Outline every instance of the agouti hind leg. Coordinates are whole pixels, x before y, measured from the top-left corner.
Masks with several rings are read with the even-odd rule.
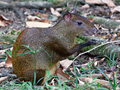
[[[20,77],[18,76],[20,79],[19,80],[23,81],[24,80],[24,81],[28,81],[31,80],[32,82],[34,82],[34,70],[25,70],[25,72],[24,71],[22,75],[20,75]],[[44,76],[45,76],[45,70],[40,69],[35,71],[36,72],[36,84],[41,85],[43,82],[44,81]],[[26,77],[27,77],[27,78]],[[39,80],[40,80],[40,81]],[[39,82],[38,81],[39,81]],[[37,83],[38,82],[38,83]]]

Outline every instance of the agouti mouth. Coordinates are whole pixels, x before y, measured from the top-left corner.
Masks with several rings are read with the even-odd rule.
[[[93,28],[88,29],[90,30],[85,30],[85,36],[92,36],[96,34],[97,33],[97,29],[95,27]]]

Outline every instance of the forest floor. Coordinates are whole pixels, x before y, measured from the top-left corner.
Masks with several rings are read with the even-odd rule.
[[[66,8],[70,11],[74,8],[76,9],[77,13],[87,18],[95,25],[98,30],[97,34],[96,36],[104,39],[108,41],[120,40],[120,2],[116,0],[118,2],[109,3],[105,4],[98,2],[100,3],[96,3],[88,2],[90,3],[85,2],[81,2],[77,1],[73,2],[68,2],[60,5],[65,5],[63,6],[59,6],[60,12],[58,9],[57,13],[58,11],[57,15],[54,10],[52,11],[49,7],[45,8],[45,7],[36,8],[30,7],[32,8],[20,7],[13,7],[17,9],[9,8],[0,8],[0,57],[0,86],[2,86],[0,90],[5,88],[4,84],[5,85],[6,85],[12,81],[16,80],[17,78],[14,74],[11,64],[11,50],[16,38],[20,32],[26,28],[26,25],[29,20],[30,22],[34,21],[38,23],[39,18],[40,19],[44,19],[43,18],[45,19],[40,21],[43,23],[47,23],[47,25],[52,24],[50,23],[55,24],[59,19],[59,13],[61,16]],[[119,62],[120,58],[116,58],[114,66],[113,65],[113,59],[109,59],[104,57],[94,56],[87,54],[85,54],[80,57],[74,61],[75,66],[77,69],[75,70],[79,69],[78,72],[80,72],[84,73],[83,76],[85,75],[89,75],[93,76],[92,79],[96,79],[97,84],[93,84],[91,81],[90,77],[86,76],[84,77],[89,79],[87,80],[89,81],[84,80],[81,79],[84,83],[85,84],[81,86],[83,87],[86,86],[90,88],[88,90],[90,90],[103,88],[107,89],[111,89],[119,88],[120,84],[120,66]],[[75,77],[75,75],[69,70],[75,68],[71,65],[67,71],[65,71],[73,75],[70,75]],[[69,84],[71,89],[77,88],[79,88],[75,86],[75,84],[68,83],[65,85],[69,86]],[[1,0],[0,3],[2,3],[2,1],[9,3],[13,3],[16,1],[12,0]],[[96,16],[101,18],[101,19],[106,21],[107,22],[95,21]],[[99,70],[95,68],[93,64],[97,63],[95,62],[101,62],[99,63],[98,64]],[[52,14],[52,20],[47,18],[45,18]],[[109,24],[109,21],[113,20],[113,24]],[[31,28],[31,24],[28,24],[27,27]],[[25,0],[18,0],[20,3],[21,1],[25,2]],[[114,21],[118,23],[117,25],[114,25]],[[75,54],[71,56],[72,58],[76,56],[76,54]],[[78,78],[78,84],[81,85],[81,84]],[[115,45],[120,46],[120,42]],[[56,7],[52,9],[56,9],[58,7]],[[9,84],[9,87],[13,85]],[[106,84],[107,85],[102,85],[102,84]],[[40,15],[42,16],[44,17],[40,17]],[[86,84],[86,82],[88,83],[90,84]],[[112,1],[110,0],[109,0],[107,1]],[[67,61],[66,61],[64,62],[69,62]],[[26,87],[25,87],[23,88],[28,88]],[[37,89],[39,88],[38,86]],[[84,89],[85,90],[86,90],[88,89]]]

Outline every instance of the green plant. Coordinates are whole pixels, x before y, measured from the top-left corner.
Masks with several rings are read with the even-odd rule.
[[[16,84],[15,81],[11,81],[1,86],[0,84],[1,88],[0,89],[3,90],[11,90],[15,89],[22,90],[32,90],[32,83],[30,82],[24,82],[23,80],[22,84]]]
[[[114,52],[112,60],[111,59],[110,57],[110,61],[112,61],[112,62],[113,71],[112,69],[113,75],[113,85],[112,82],[106,75],[100,68],[96,67],[105,77],[109,82],[113,90],[116,90],[117,85],[116,87],[115,73],[114,71],[115,61],[115,54]]]
[[[89,15],[87,18],[92,19],[95,17],[93,15]]]
[[[18,35],[19,33],[19,31],[13,30],[9,33],[7,34],[10,35]]]

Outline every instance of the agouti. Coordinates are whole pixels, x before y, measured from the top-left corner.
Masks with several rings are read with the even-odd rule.
[[[34,79],[34,70],[36,73],[36,81],[37,81],[43,77],[47,76],[46,75],[46,70],[48,70],[50,74],[50,75],[54,75],[56,71],[57,65],[57,64],[63,57],[67,57],[78,51],[82,48],[86,46],[88,46],[94,44],[94,42],[90,41],[77,45],[76,46],[74,40],[77,35],[86,36],[90,36],[96,33],[97,30],[91,22],[85,18],[75,13],[72,13],[66,12],[55,26],[47,28],[29,28],[22,31],[17,38],[14,44],[12,54],[12,60],[13,70],[15,74],[16,74],[18,78],[21,77],[20,81],[21,80],[28,81],[28,80],[33,81]],[[39,50],[35,54],[31,52],[30,54],[30,48],[35,51]],[[41,84],[43,83],[45,79],[41,79],[43,80],[40,80],[39,84]],[[26,47],[29,46],[29,48]]]

